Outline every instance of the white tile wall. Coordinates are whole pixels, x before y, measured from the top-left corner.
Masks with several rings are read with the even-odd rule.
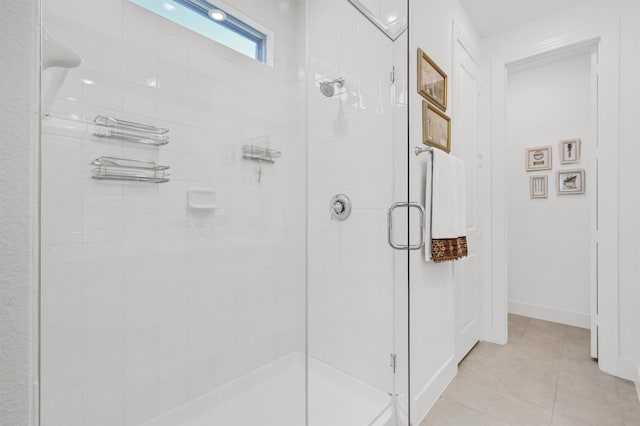
[[[43,0],[44,24],[55,37],[82,54],[83,66],[70,72],[50,112],[87,121],[100,114],[169,127],[172,143],[158,149],[91,137],[86,126],[73,121],[48,119],[43,123],[42,208],[43,264],[42,327],[42,425],[136,425],[226,383],[300,347],[304,328],[301,297],[304,293],[304,212],[306,141],[303,74],[304,6],[296,1],[232,1],[228,3],[275,31],[275,67],[265,66],[192,33],[123,0]],[[172,182],[161,185],[90,180],[91,160],[103,155],[152,160],[171,166]],[[241,160],[241,145],[265,136],[285,154],[275,165],[263,165],[261,184],[257,180],[258,164]],[[186,202],[189,187],[212,188],[220,208],[213,213],[188,210]],[[42,75],[47,88],[52,69]]]
[[[404,105],[406,86],[403,72],[406,62],[406,38],[393,43],[346,1],[336,0],[323,1],[315,0],[309,2],[309,124],[309,355],[387,392],[393,392],[394,377],[389,365],[391,353],[398,351],[393,342],[399,337],[394,331],[395,318],[406,323],[406,310],[394,309],[394,253],[387,242],[387,209],[406,192],[393,185],[397,175],[406,186],[406,109]],[[328,206],[331,197],[338,193],[346,193],[354,203],[351,217],[344,222],[330,221]],[[334,98],[325,98],[318,89],[319,80],[345,77],[345,87]],[[390,77],[394,64],[398,70],[396,84],[391,84]],[[327,31],[326,22],[332,22],[331,31]],[[311,412],[312,418],[320,414]]]

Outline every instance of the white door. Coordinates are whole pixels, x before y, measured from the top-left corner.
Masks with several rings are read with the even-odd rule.
[[[478,162],[476,121],[479,90],[479,73],[478,66],[458,32],[454,30],[453,94],[454,100],[452,139],[452,154],[464,161],[466,170],[467,208],[467,236],[469,251],[468,257],[454,263],[453,267],[456,335],[456,355],[458,363],[468,353],[479,340],[482,328],[481,313],[482,290],[480,264],[477,251],[479,238],[478,221]]]
[[[591,330],[590,353],[592,358],[598,359],[598,216],[597,212],[598,208],[598,197],[597,193],[598,189],[598,129],[597,125],[598,109],[598,68],[599,56],[597,47],[594,46],[591,55],[591,120],[592,125],[590,134],[595,140],[595,153],[592,159],[592,168],[593,172],[589,173],[589,180],[587,183],[591,189],[595,194],[592,199],[591,218],[592,228],[591,251],[591,280],[590,284],[591,318]]]

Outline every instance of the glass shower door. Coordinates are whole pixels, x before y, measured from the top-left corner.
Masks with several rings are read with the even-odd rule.
[[[408,252],[391,248],[390,242],[409,245],[407,196],[408,150],[406,0],[209,1],[199,0],[42,0],[43,18],[41,177],[41,332],[40,423],[44,426],[199,426],[206,424],[225,426],[399,426],[408,424]],[[216,41],[213,27],[232,25],[254,38],[260,49],[239,52]],[[388,216],[391,205],[403,203]]]
[[[407,250],[393,250],[388,241],[389,209],[394,203],[407,201],[408,143],[406,93],[407,40],[406,27],[406,1],[387,1],[309,0],[307,16],[308,60],[307,64],[309,217],[308,232],[308,413],[310,426],[407,425],[408,337]],[[396,208],[390,220],[393,224],[392,241],[407,244],[407,208]]]

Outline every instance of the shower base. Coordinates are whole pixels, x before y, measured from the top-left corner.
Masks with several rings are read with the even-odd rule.
[[[231,383],[198,398],[144,424],[146,426],[299,426],[304,425],[304,355],[300,353],[292,353]],[[389,408],[390,396],[385,393],[350,376],[314,360],[310,359],[309,366],[309,426],[383,426],[389,423],[391,415]]]

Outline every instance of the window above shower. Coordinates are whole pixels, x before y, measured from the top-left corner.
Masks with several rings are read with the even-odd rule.
[[[129,0],[129,1],[178,24],[194,32],[236,51],[241,54],[266,64],[273,65],[272,45],[273,33],[269,30],[221,2],[212,3],[202,0]]]

